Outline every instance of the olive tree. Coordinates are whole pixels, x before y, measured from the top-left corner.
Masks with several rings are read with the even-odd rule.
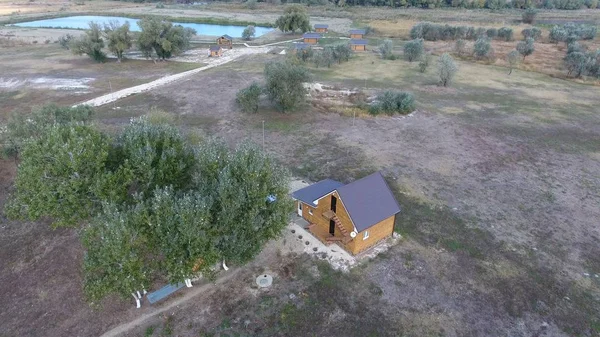
[[[438,74],[440,79],[440,83],[445,87],[449,85],[458,70],[458,68],[454,60],[448,53],[443,53],[438,60]]]
[[[245,40],[251,40],[255,35],[255,27],[251,25],[250,25],[246,27],[242,33],[242,38]]]
[[[427,53],[426,53],[422,55],[419,62],[419,70],[421,73],[425,73],[431,61],[431,54]]]
[[[474,50],[474,55],[478,58],[484,58],[489,56],[492,50],[491,44],[489,39],[485,38],[480,38],[475,42],[473,52]]]
[[[236,103],[241,107],[244,112],[249,112],[256,113],[258,110],[259,100],[263,90],[261,86],[256,82],[254,82],[247,87],[240,90],[236,95]]]
[[[304,6],[297,4],[292,4],[285,8],[283,15],[278,18],[275,23],[275,26],[279,28],[283,32],[293,32],[297,31],[306,32],[310,30],[310,26],[309,17],[306,10]]]
[[[531,55],[534,51],[535,49],[534,44],[535,40],[532,38],[526,38],[526,40],[525,41],[521,41],[517,44],[516,49],[523,57],[523,60],[525,60],[525,57]]]
[[[423,39],[415,39],[410,41],[409,41],[404,44],[404,55],[406,59],[410,62],[411,62],[420,58],[420,57],[423,53],[424,49],[423,48]]]
[[[137,44],[139,49],[145,57],[154,59],[154,54],[160,60],[165,60],[181,53],[188,48],[192,36],[196,34],[195,30],[189,28],[185,28],[179,25],[174,25],[170,22],[156,17],[145,17],[138,21],[138,26],[142,29],[137,40]]]
[[[509,65],[509,72],[508,74],[510,75],[515,67],[519,61],[520,53],[516,50],[512,50],[511,52],[507,54],[507,61]]]
[[[466,44],[465,40],[461,39],[458,39],[455,43],[455,50],[458,55],[461,56],[464,54],[466,48]]]
[[[533,8],[529,8],[525,10],[522,15],[522,20],[524,23],[533,24],[534,21],[537,14],[537,10]]]
[[[283,112],[285,112],[295,107],[305,99],[307,91],[303,84],[309,81],[310,77],[309,72],[303,66],[294,64],[285,60],[284,62],[275,62],[267,63],[264,71],[266,82],[265,91],[269,99]]]
[[[379,52],[382,58],[385,59],[392,60],[390,59],[395,59],[395,57],[393,53],[393,43],[391,40],[387,39],[383,41],[383,42],[379,47]]]
[[[585,74],[591,65],[591,60],[585,52],[578,51],[574,51],[567,54],[565,58],[565,65],[568,71],[568,75],[578,78]]]
[[[85,34],[76,39],[71,40],[70,49],[75,55],[81,55],[85,54],[95,61],[100,62],[104,62],[106,58],[106,55],[103,50],[104,46],[104,41],[102,37],[102,30],[100,24],[93,22],[89,22],[89,29],[85,31]]]
[[[329,68],[334,62],[334,52],[332,48],[328,47],[316,52],[315,53],[313,59],[315,64],[317,67],[324,66]]]
[[[522,34],[524,37],[525,38],[534,38],[532,39],[537,40],[541,37],[542,33],[541,29],[540,29],[536,27],[532,27],[532,28],[523,29]]]
[[[104,33],[107,40],[107,46],[110,51],[117,56],[117,62],[121,62],[125,51],[131,48],[132,44],[132,38],[130,32],[130,27],[128,21],[121,25],[118,21],[112,21],[109,23],[104,25]]]
[[[15,190],[6,207],[6,212],[9,217],[32,220],[38,220],[44,218],[52,218],[54,227],[63,226],[73,226],[94,214],[100,205],[95,190],[97,183],[104,172],[110,147],[109,139],[91,126],[76,124],[50,126],[40,138],[33,138],[24,145],[21,154],[21,160],[15,181]]]

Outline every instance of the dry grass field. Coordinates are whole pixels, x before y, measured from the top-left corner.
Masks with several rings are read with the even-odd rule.
[[[434,56],[429,70],[420,74],[417,62],[382,60],[371,51],[355,55],[349,62],[323,69],[308,65],[314,82],[371,96],[387,88],[414,92],[418,110],[406,117],[372,116],[360,112],[355,118],[345,105],[332,105],[326,96],[314,96],[292,113],[280,114],[265,99],[257,114],[243,114],[235,103],[235,93],[253,80],[262,81],[264,64],[286,56],[269,54],[251,55],[142,94],[131,96],[97,109],[96,123],[102,128],[121,129],[132,117],[162,109],[193,140],[219,136],[232,145],[248,139],[261,143],[265,124],[265,148],[299,178],[311,181],[328,178],[349,182],[379,169],[383,172],[403,209],[395,228],[404,238],[389,251],[345,273],[332,271],[327,265],[304,256],[285,256],[269,251],[221,285],[128,331],[125,336],[478,336],[600,336],[600,146],[600,86],[595,81],[565,79],[561,63],[564,47],[545,43],[536,44],[536,51],[509,76],[503,57],[517,41],[493,43],[498,60],[491,64],[466,56],[458,61],[459,71],[450,88],[438,87]],[[11,222],[0,215],[0,301],[7,310],[0,311],[0,336],[35,336],[98,335],[166,304],[133,309],[132,301],[109,298],[98,306],[89,306],[82,297],[80,267],[83,254],[76,230],[51,230],[46,223]],[[0,122],[11,112],[29,111],[31,105],[50,103],[70,104],[109,92],[108,80],[114,90],[146,82],[199,65],[170,62],[155,64],[143,61],[97,64],[59,48],[57,44],[24,44],[7,47],[0,80]],[[420,20],[521,28],[518,12],[357,8],[308,7],[313,15],[336,17],[342,27],[369,25],[375,28],[369,47],[372,51],[382,39],[392,35],[398,55],[409,28]],[[261,5],[253,12],[241,4],[208,4],[208,12],[228,10],[239,18],[276,16],[282,7]],[[540,14],[540,20],[580,20],[597,23],[600,11],[547,11]],[[17,164],[12,160],[0,160],[0,208],[9,196]],[[154,6],[98,1],[80,6],[98,6],[94,11],[111,10],[106,5],[124,6],[113,11],[155,10]],[[267,269],[275,278],[274,286],[263,292],[252,286],[254,277]],[[427,42],[424,47],[435,55],[452,50],[453,42]],[[198,15],[204,9],[166,6],[171,16]],[[73,91],[38,86],[57,80],[81,86]],[[48,1],[48,9],[34,0],[31,13],[45,9],[59,10],[60,2]],[[9,8],[9,1],[0,0],[0,8]],[[25,13],[29,4],[15,2]],[[589,47],[598,47],[598,37]],[[50,82],[33,79],[51,78]]]

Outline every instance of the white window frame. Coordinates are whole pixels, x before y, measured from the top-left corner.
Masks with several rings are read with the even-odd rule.
[[[368,230],[365,230],[363,236],[363,240],[364,240],[368,239],[370,235]]]
[[[313,212],[311,208],[309,208],[308,211],[309,215],[313,215]]]

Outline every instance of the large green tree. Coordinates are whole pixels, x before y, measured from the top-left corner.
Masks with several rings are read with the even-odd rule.
[[[137,44],[139,49],[145,57],[154,59],[154,55],[161,60],[167,59],[177,55],[189,48],[191,37],[196,34],[195,30],[189,28],[185,28],[179,25],[174,25],[170,22],[156,17],[145,17],[137,22],[141,30],[137,40]]]
[[[289,111],[305,100],[307,91],[303,83],[310,81],[310,75],[306,68],[288,61],[282,62],[273,62],[266,64],[264,72],[266,81],[265,87],[265,91],[271,101],[275,103],[279,109],[283,112]]]
[[[286,32],[293,32],[297,31],[306,32],[310,30],[310,23],[308,14],[305,7],[301,5],[297,4],[292,4],[285,8],[283,15],[276,20],[275,24],[281,31]]]
[[[54,220],[53,226],[72,226],[94,214],[100,205],[96,195],[95,189],[103,174],[110,147],[109,139],[90,125],[68,124],[55,126],[44,132],[42,137],[32,139],[26,143],[21,152],[21,158],[15,182],[15,190],[7,206],[7,212],[10,217],[37,220],[48,217]]]
[[[106,54],[104,53],[103,49],[105,45],[102,36],[102,29],[100,24],[93,22],[89,22],[89,30],[86,30],[84,35],[77,39],[72,40],[70,46],[71,51],[76,55],[80,55],[85,54],[94,60],[98,62],[104,62],[106,58]]]

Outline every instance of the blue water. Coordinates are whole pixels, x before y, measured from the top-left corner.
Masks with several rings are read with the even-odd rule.
[[[112,21],[119,21],[120,23],[129,22],[131,31],[141,31],[137,24],[138,19],[132,19],[123,17],[101,16],[71,16],[60,18],[25,22],[14,24],[14,26],[24,27],[49,28],[61,28],[84,29],[88,28],[88,22],[93,21],[102,24]],[[245,26],[222,25],[212,24],[182,23],[172,22],[174,24],[195,29],[198,35],[220,36],[226,34],[235,38],[241,38]],[[271,28],[255,26],[255,36],[258,37],[272,30]]]

